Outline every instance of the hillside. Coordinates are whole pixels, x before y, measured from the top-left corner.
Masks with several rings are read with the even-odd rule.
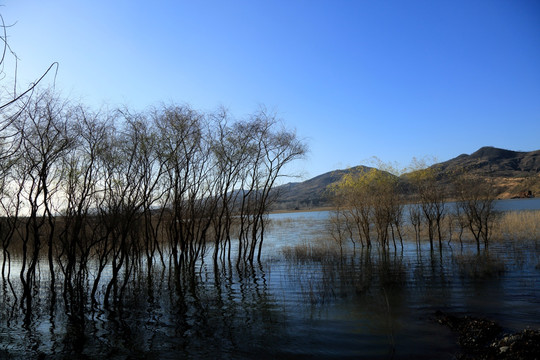
[[[432,166],[439,172],[439,176],[442,185],[448,185],[448,181],[452,174],[461,173],[465,173],[493,180],[497,193],[500,198],[526,197],[530,190],[531,195],[540,195],[540,150],[529,152],[523,152],[507,150],[493,147],[483,147],[470,155],[464,154],[452,159]]]
[[[540,150],[529,152],[522,152],[507,150],[491,147],[483,147],[470,155],[463,154],[453,159],[435,165],[443,172],[457,171],[461,169],[476,174],[486,176],[490,175],[496,177],[524,177],[540,173]]]
[[[365,166],[358,166],[348,169],[331,171],[302,182],[294,182],[283,185],[276,188],[279,193],[279,198],[275,205],[275,209],[307,209],[316,207],[329,206],[329,196],[327,189],[329,185],[339,181],[345,174],[352,172],[366,172],[373,168]]]
[[[438,178],[442,188],[450,189],[452,175],[458,173],[466,173],[485,178],[493,181],[499,198],[525,197],[530,194],[540,196],[540,150],[529,152],[512,151],[493,147],[483,147],[471,154],[463,154],[444,162],[435,164],[431,167],[438,172]],[[331,206],[327,190],[329,185],[338,181],[346,174],[350,172],[367,171],[372,168],[364,166],[358,166],[350,169],[331,171],[302,182],[291,183],[280,186],[276,189],[279,193],[279,198],[275,205],[275,209],[306,209],[327,206]],[[408,173],[402,176],[402,181],[407,182]]]

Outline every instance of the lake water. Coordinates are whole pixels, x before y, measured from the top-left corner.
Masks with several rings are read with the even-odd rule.
[[[540,241],[536,239],[523,243],[493,243],[488,251],[477,254],[475,245],[444,244],[442,251],[430,252],[427,241],[418,250],[415,244],[406,242],[397,252],[381,252],[376,246],[369,251],[346,247],[341,255],[338,248],[325,252],[319,249],[329,247],[325,221],[329,213],[321,212],[270,215],[275,224],[266,232],[262,262],[253,266],[222,265],[216,272],[210,262],[200,264],[195,278],[175,283],[167,267],[155,266],[150,273],[143,266],[128,284],[122,304],[108,309],[101,306],[85,311],[84,319],[75,321],[67,316],[62,295],[52,299],[45,263],[41,265],[31,324],[23,326],[24,314],[5,281],[1,291],[0,358],[25,359],[29,358],[50,359],[78,358],[89,359],[265,358],[453,359],[457,350],[456,335],[433,319],[437,310],[489,318],[500,323],[506,331],[516,331],[527,327],[540,328]],[[498,201],[497,208],[503,211],[540,209],[540,199]],[[11,279],[17,295],[20,290],[17,283],[17,262],[13,261]],[[311,257],[303,257],[297,246],[311,248]]]

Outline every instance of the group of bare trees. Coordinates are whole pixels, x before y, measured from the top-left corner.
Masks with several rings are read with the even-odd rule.
[[[19,276],[24,290],[20,301],[31,309],[31,291],[38,267],[44,259],[51,277],[50,288],[55,289],[57,279],[61,279],[64,299],[73,314],[80,312],[86,295],[95,304],[102,301],[105,305],[120,298],[134,271],[144,267],[150,271],[156,261],[168,266],[176,277],[194,271],[197,264],[213,246],[211,255],[216,268],[222,263],[235,263],[237,267],[260,260],[267,213],[276,193],[272,190],[285,165],[305,154],[306,147],[272,115],[260,111],[243,120],[234,120],[228,113],[204,114],[184,106],[165,106],[141,114],[128,111],[94,112],[82,106],[69,104],[49,91],[43,91],[24,103],[17,116],[4,125],[1,147],[0,182],[0,233],[3,255],[2,279],[11,283],[10,262],[14,252],[21,261]],[[102,287],[104,291],[101,300],[96,297]],[[87,283],[91,289],[87,295]]]
[[[463,227],[467,228],[472,235],[476,243],[478,251],[480,251],[480,245],[482,241],[487,249],[491,235],[492,229],[497,217],[497,213],[494,208],[494,202],[496,198],[495,190],[492,182],[479,179],[472,176],[462,176],[455,182],[456,194],[456,211],[455,216],[462,232]],[[461,232],[460,234],[460,242],[461,240]]]
[[[16,57],[8,42],[7,26],[0,13],[0,40],[3,50],[0,59],[0,199],[0,235],[2,250],[2,278],[5,291],[7,283],[14,299],[25,309],[26,323],[32,316],[32,300],[40,272],[45,266],[50,276],[50,293],[54,304],[59,286],[69,315],[82,318],[86,304],[108,304],[120,300],[135,271],[147,268],[149,276],[158,262],[169,270],[170,278],[179,280],[181,276],[193,274],[198,263],[208,255],[213,259],[214,269],[235,264],[238,269],[261,258],[267,213],[277,194],[273,189],[285,165],[305,154],[306,146],[271,114],[261,110],[242,120],[233,119],[226,111],[209,114],[196,111],[186,106],[165,106],[144,112],[132,112],[127,109],[96,112],[81,105],[70,104],[50,90],[39,90],[38,85],[57,64],[53,63],[36,81],[21,91],[17,90]],[[6,65],[8,59],[15,64],[13,80]],[[21,286],[13,286],[17,276]],[[12,267],[14,256],[17,266]]]
[[[496,219],[496,213],[494,209],[494,203],[496,195],[493,183],[488,179],[470,174],[464,169],[444,174],[437,167],[433,166],[412,172],[408,178],[412,186],[412,199],[414,203],[409,206],[409,222],[413,225],[416,240],[419,241],[422,224],[427,227],[427,234],[430,244],[430,250],[434,248],[433,244],[435,237],[438,241],[439,248],[442,252],[442,242],[445,237],[450,241],[456,229],[460,243],[463,247],[462,237],[465,229],[471,234],[475,241],[479,252],[481,239],[487,249],[491,234],[491,230]]]
[[[443,174],[435,167],[424,166],[399,177],[387,171],[375,169],[363,169],[349,172],[337,183],[331,186],[335,209],[330,218],[330,234],[340,243],[349,239],[355,244],[357,240],[364,246],[371,246],[375,235],[378,245],[384,250],[389,248],[391,238],[396,249],[396,236],[403,247],[403,226],[405,222],[414,235],[414,240],[419,248],[423,239],[427,238],[432,252],[434,248],[434,241],[438,241],[438,248],[442,252],[444,240],[452,241],[453,233],[457,233],[461,246],[464,230],[468,230],[475,241],[479,252],[481,241],[487,249],[496,215],[494,209],[495,193],[492,183],[463,171],[459,173]]]

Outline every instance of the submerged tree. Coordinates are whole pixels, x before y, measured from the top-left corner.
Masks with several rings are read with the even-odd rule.
[[[250,148],[250,160],[249,165],[250,169],[247,174],[248,190],[243,198],[241,212],[247,219],[247,227],[241,230],[240,241],[244,241],[243,255],[245,260],[252,262],[256,254],[260,262],[266,219],[271,205],[279,194],[273,190],[277,179],[284,175],[282,171],[284,166],[294,160],[304,156],[307,150],[305,144],[298,140],[295,133],[284,129],[275,117],[261,110],[252,116],[248,123],[243,125],[251,135]]]
[[[24,218],[23,249],[23,264],[20,275],[24,290],[22,300],[27,302],[27,310],[31,308],[31,300],[30,291],[35,278],[35,274],[41,248],[46,245],[49,270],[51,277],[51,290],[55,285],[54,248],[58,234],[56,213],[58,205],[61,201],[59,191],[60,180],[63,176],[62,162],[63,158],[71,149],[73,140],[68,131],[68,121],[69,115],[66,104],[49,91],[45,91],[30,102],[21,113],[15,125],[19,131],[21,152],[18,161],[19,174],[25,179],[17,184],[21,187],[18,192],[24,200],[28,210],[28,215]],[[32,251],[27,262],[26,255],[28,250]]]
[[[104,266],[100,253],[102,237],[102,223],[96,221],[95,212],[99,207],[98,200],[102,191],[99,182],[102,178],[102,169],[99,163],[99,157],[105,149],[106,131],[109,123],[101,118],[102,114],[94,113],[78,105],[71,110],[71,134],[75,142],[74,147],[63,159],[64,174],[61,184],[65,207],[62,212],[63,226],[58,238],[61,251],[57,254],[59,266],[63,274],[64,281],[63,288],[63,295],[66,308],[71,316],[82,318],[82,312],[86,301],[85,286],[87,279],[88,265],[95,254],[97,262],[96,278],[100,279]],[[93,304],[97,301],[92,296]]]
[[[333,216],[335,230],[345,229],[354,243],[355,236],[359,240],[362,246],[371,246],[371,226],[374,214],[373,198],[368,188],[369,183],[367,174],[370,170],[364,167],[353,169],[343,176],[340,182],[331,185],[330,190],[334,205],[336,209]]]
[[[41,273],[44,269],[50,274],[51,316],[54,311],[57,291],[61,290],[66,312],[70,320],[84,325],[86,309],[102,305],[108,308],[120,304],[137,271],[145,269],[149,281],[158,260],[178,285],[182,276],[194,283],[197,269],[212,247],[215,272],[227,258],[230,266],[233,243],[238,244],[237,267],[261,259],[268,213],[278,194],[275,189],[288,164],[305,155],[307,148],[294,132],[285,128],[275,115],[261,109],[244,120],[233,119],[227,112],[208,114],[183,106],[165,106],[146,112],[132,112],[126,109],[95,113],[81,105],[70,104],[53,91],[38,89],[37,85],[56,64],[54,64],[36,81],[20,93],[14,83],[12,93],[4,83],[0,97],[0,236],[3,257],[2,277],[9,285],[15,301],[25,312],[25,324],[31,324],[33,300],[40,289]],[[4,78],[5,56],[16,58],[7,42],[6,27],[0,14],[0,39],[4,50],[0,62],[0,80]],[[11,256],[16,253],[19,261],[18,274],[21,286],[12,286]]]
[[[437,236],[440,251],[442,251],[443,227],[443,221],[446,215],[446,203],[447,195],[443,188],[438,181],[438,169],[434,167],[426,167],[425,163],[421,162],[414,165],[414,170],[407,176],[412,186],[412,191],[414,194],[413,202],[418,203],[422,211],[422,214],[427,224],[429,243],[430,241],[430,249],[433,250],[433,241]],[[413,214],[416,220],[419,220],[417,214]]]
[[[169,267],[177,285],[182,275],[195,280],[196,267],[213,245],[215,270],[219,267],[218,257],[231,260],[232,241],[238,243],[237,265],[260,260],[267,215],[276,196],[275,185],[287,164],[305,154],[306,148],[293,132],[283,128],[275,117],[264,112],[257,112],[247,120],[238,121],[225,114],[205,114],[186,107],[166,106],[150,112],[133,113],[127,110],[95,113],[79,105],[71,106],[49,91],[44,91],[27,103],[8,129],[17,136],[3,139],[2,149],[10,149],[0,165],[0,203],[3,216],[0,220],[0,235],[3,257],[3,276],[17,298],[15,287],[11,286],[10,271],[11,250],[18,250],[21,259],[19,275],[22,292],[20,303],[26,310],[28,323],[31,319],[33,291],[37,288],[42,259],[47,261],[52,296],[56,293],[56,280],[60,278],[65,308],[71,320],[83,321],[85,308],[90,303],[92,307],[101,303],[107,307],[120,303],[136,272],[145,268],[149,278],[156,260]]]
[[[403,204],[398,185],[398,178],[387,171],[375,169],[361,168],[360,171],[352,171],[343,176],[340,182],[331,186],[331,190],[337,211],[334,215],[334,222],[341,220],[345,224],[334,224],[334,229],[355,229],[349,232],[353,239],[356,235],[363,245],[371,246],[371,237],[372,227],[375,229],[378,241],[382,249],[386,249],[389,245],[390,233],[395,246],[395,232],[402,240],[401,227]]]
[[[421,238],[421,233],[423,220],[422,209],[420,204],[414,203],[413,204],[409,204],[408,209],[408,214],[409,222],[413,227],[415,235],[415,241],[419,250]]]
[[[491,230],[493,226],[496,214],[494,207],[494,202],[496,199],[493,182],[470,175],[462,174],[455,182],[458,213],[462,218],[463,223],[468,227],[476,242],[478,251],[480,251],[480,241],[483,240],[486,249],[491,236]]]

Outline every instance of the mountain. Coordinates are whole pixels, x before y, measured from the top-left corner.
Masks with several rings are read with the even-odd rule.
[[[465,173],[488,179],[493,182],[498,198],[514,198],[535,196],[540,196],[540,150],[526,152],[514,151],[492,147],[483,147],[470,155],[464,154],[452,159],[432,166],[439,172],[440,181],[442,186],[450,186],[449,181],[454,173]]]
[[[355,167],[343,170],[337,170],[325,173],[303,182],[294,182],[279,186],[275,190],[279,192],[278,200],[275,205],[275,209],[307,209],[317,207],[322,207],[330,205],[328,190],[328,186],[339,181],[345,174],[352,173],[362,173],[373,169],[370,167],[360,165]]]
[[[540,150],[529,152],[521,152],[502,149],[491,147],[483,147],[470,155],[463,154],[453,159],[434,165],[440,168],[440,172],[447,172],[463,170],[479,175],[497,177],[525,177],[540,173]]]
[[[432,165],[431,168],[437,172],[437,178],[442,188],[451,189],[451,180],[454,174],[465,173],[492,180],[499,198],[526,197],[530,195],[540,196],[540,150],[529,152],[512,151],[493,147],[483,147],[471,154],[463,154],[447,161]],[[365,172],[373,168],[362,166],[358,166],[350,169],[331,171],[302,182],[285,184],[276,188],[279,193],[279,197],[275,204],[275,209],[305,209],[329,206],[331,205],[327,189],[329,185],[337,182],[346,174],[352,172]],[[405,183],[407,182],[408,174],[403,174],[400,179]]]

